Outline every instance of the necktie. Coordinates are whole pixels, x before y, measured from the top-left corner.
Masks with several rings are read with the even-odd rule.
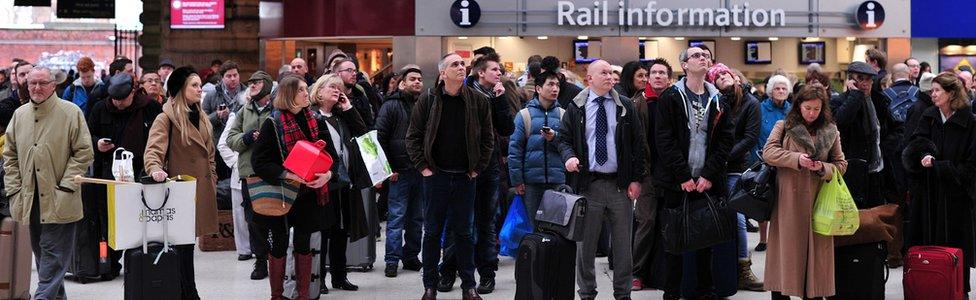
[[[606,113],[606,109],[602,103],[607,99],[601,96],[595,99],[594,102],[597,103],[596,124],[595,133],[596,147],[595,151],[596,161],[600,166],[606,163],[608,159],[607,141],[608,127],[608,122]]]

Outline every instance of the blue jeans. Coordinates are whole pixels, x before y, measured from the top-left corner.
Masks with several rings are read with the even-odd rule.
[[[475,287],[474,272],[474,244],[473,227],[476,181],[468,178],[467,174],[436,171],[432,176],[423,178],[426,207],[424,215],[424,229],[422,255],[423,269],[423,282],[425,288],[436,288],[439,280],[438,265],[440,261],[441,247],[441,238],[446,225],[451,228],[454,233],[455,241],[456,260],[459,266],[459,274],[462,281],[461,285],[462,289],[470,289]],[[449,223],[448,215],[452,216]]]
[[[476,186],[474,220],[475,233],[474,237],[475,243],[474,253],[475,265],[481,278],[493,278],[498,268],[498,238],[496,230],[496,224],[498,209],[498,193],[500,181],[499,177],[500,171],[497,163],[493,163],[476,178]],[[444,244],[444,258],[441,267],[441,276],[454,276],[457,269],[457,263],[455,256],[453,229],[446,228]],[[449,220],[455,216],[448,216]]]
[[[740,259],[745,258],[749,258],[748,243],[747,236],[746,223],[746,219],[744,215],[740,213],[737,213],[737,246],[738,256]],[[727,175],[728,183],[728,189],[729,197],[731,197],[733,189],[735,185],[741,176],[741,174],[732,175]]]
[[[387,232],[385,262],[389,264],[398,264],[401,259],[416,259],[421,249],[424,205],[423,200],[423,189],[422,178],[419,172],[415,170],[399,172],[397,181],[391,183],[389,193],[389,201],[387,221]]]

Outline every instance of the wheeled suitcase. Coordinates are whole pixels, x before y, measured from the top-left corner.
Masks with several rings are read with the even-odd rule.
[[[915,246],[910,248],[905,258],[903,283],[905,299],[910,300],[934,300],[938,299],[953,300],[959,300],[964,298],[963,254],[962,250],[957,248],[934,246]]]
[[[885,299],[885,286],[888,275],[888,269],[886,265],[887,251],[885,242],[875,242],[863,244],[835,247],[835,296],[828,298],[834,300],[870,300]]]
[[[29,228],[27,225],[22,225],[16,222],[12,219],[0,214],[0,299],[5,300],[11,299],[22,300],[26,300],[31,298],[30,291],[30,284],[32,272],[31,267],[32,257]]]
[[[729,297],[735,294],[738,290],[738,261],[736,240],[734,240],[711,247],[711,275],[714,294],[720,297]],[[683,267],[681,291],[683,297],[690,299],[698,299],[697,280],[697,263],[695,255],[695,251],[684,252],[682,257]]]
[[[321,232],[316,231],[311,234],[310,239],[310,249],[313,256],[311,264],[311,279],[309,287],[310,290],[309,295],[312,299],[319,299],[320,289],[322,283],[321,278],[320,262],[321,258]],[[283,296],[289,299],[296,299],[298,294],[296,272],[295,267],[296,263],[293,251],[293,235],[291,233],[289,247],[287,251],[284,290]]]
[[[587,203],[586,198],[580,195],[573,194],[571,188],[565,185],[561,185],[557,190],[546,190],[544,193],[538,209],[534,214],[538,230],[552,232],[560,235],[567,239],[578,242],[583,240],[583,229]]]
[[[527,235],[521,242],[516,259],[515,273],[516,289],[515,300],[551,300],[574,299],[575,295],[575,275],[576,243],[559,235],[547,232],[536,232]]]
[[[374,234],[378,232],[377,206],[375,200],[375,194],[368,188],[361,190],[365,214],[367,219],[367,223],[371,229],[371,234],[356,241],[351,241],[347,244],[346,255],[346,267],[355,270],[366,272],[371,270],[375,267],[373,265],[376,259],[376,237]],[[326,265],[330,268],[332,267],[326,256]]]
[[[82,184],[82,191],[85,202],[84,217],[78,224],[75,239],[75,247],[74,254],[67,269],[66,279],[84,284],[92,282],[112,280],[116,275],[112,274],[111,250],[108,246],[107,239],[107,217],[104,213],[106,204],[88,200],[100,199],[104,200],[106,192],[104,186],[93,184]]]
[[[143,223],[143,246],[126,251],[124,261],[124,300],[144,300],[155,299],[164,300],[181,298],[182,286],[181,287],[182,274],[179,254],[169,244],[167,235],[163,235],[164,239],[163,243],[146,241],[146,223]],[[166,205],[167,198],[159,208],[153,209],[146,206],[148,210],[159,210]],[[163,222],[165,229],[168,222]],[[142,199],[145,206],[146,201]]]

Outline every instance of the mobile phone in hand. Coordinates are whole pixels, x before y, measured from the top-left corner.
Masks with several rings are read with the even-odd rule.
[[[542,129],[543,132],[548,133],[546,134],[552,133],[552,128],[547,126],[543,126]]]

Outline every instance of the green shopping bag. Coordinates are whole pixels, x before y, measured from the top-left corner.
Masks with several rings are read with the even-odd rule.
[[[819,234],[827,236],[836,236],[853,235],[859,226],[859,222],[858,209],[845,183],[841,174],[835,172],[831,181],[824,182],[821,187],[814,206],[813,219],[813,231]]]

